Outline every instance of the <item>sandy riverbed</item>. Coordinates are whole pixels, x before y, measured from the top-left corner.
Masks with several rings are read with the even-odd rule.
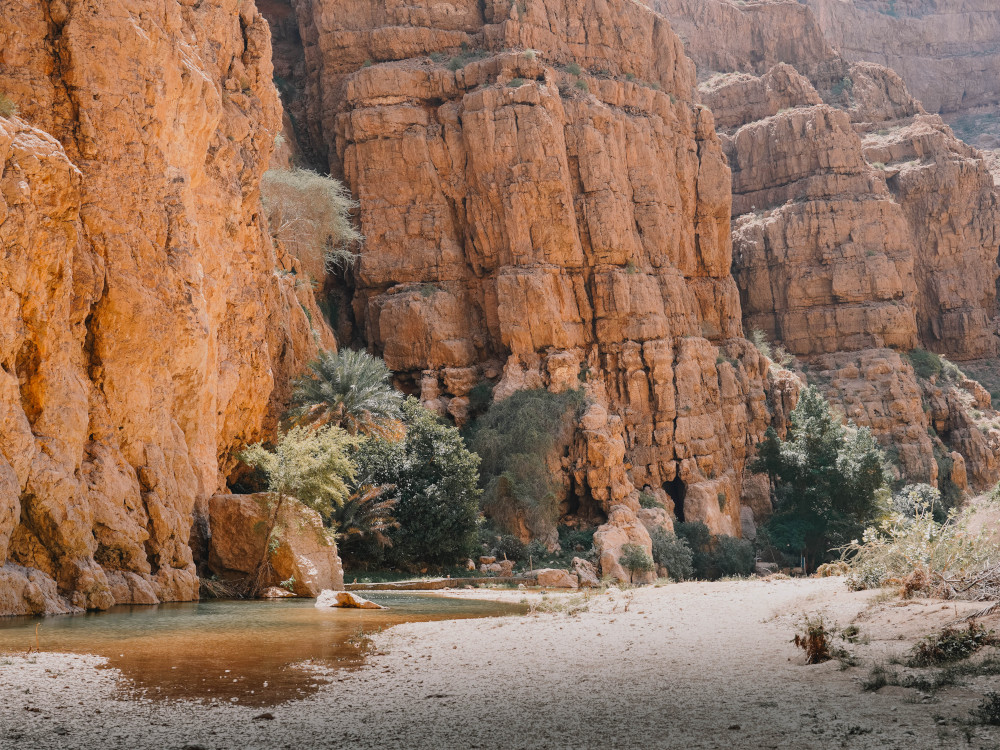
[[[981,678],[926,698],[912,690],[888,687],[873,695],[860,689],[866,666],[841,671],[837,662],[808,667],[790,641],[802,614],[820,612],[841,626],[856,622],[871,643],[854,647],[866,660],[904,651],[917,638],[973,610],[977,605],[921,601],[871,603],[877,593],[848,593],[841,579],[676,584],[570,598],[587,611],[489,619],[402,624],[376,636],[374,653],[362,669],[341,672],[309,699],[266,709],[118,699],[118,676],[93,657],[52,654],[0,658],[0,748],[206,748],[495,748],[916,748],[1000,747],[1000,728],[961,725],[986,689],[1000,689],[995,678]],[[523,598],[522,592],[476,592],[459,595]],[[254,719],[266,710],[274,719]]]

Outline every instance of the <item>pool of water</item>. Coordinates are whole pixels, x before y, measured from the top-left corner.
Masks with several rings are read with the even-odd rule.
[[[510,615],[524,612],[520,605],[416,593],[376,592],[365,596],[389,608],[381,610],[315,608],[313,600],[241,601],[211,601],[118,607],[105,612],[45,618],[0,618],[0,653],[22,653],[37,647],[40,651],[91,654],[107,657],[108,666],[119,670],[126,679],[122,691],[158,698],[232,702],[259,706],[275,704],[308,696],[336,675],[336,670],[362,665],[370,634],[393,625],[408,622]]]

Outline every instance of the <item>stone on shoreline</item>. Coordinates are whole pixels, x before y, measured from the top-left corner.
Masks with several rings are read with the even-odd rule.
[[[340,591],[324,590],[318,596],[315,606],[318,608],[347,608],[370,609],[384,609],[385,607],[374,602],[365,599],[351,592],[345,591]]]

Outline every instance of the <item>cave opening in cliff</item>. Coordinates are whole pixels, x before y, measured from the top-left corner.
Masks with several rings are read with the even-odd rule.
[[[664,483],[662,487],[674,502],[674,512],[677,522],[685,522],[684,507],[684,502],[686,494],[686,483],[678,477]]]

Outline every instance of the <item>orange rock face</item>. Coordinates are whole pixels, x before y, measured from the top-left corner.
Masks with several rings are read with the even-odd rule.
[[[942,113],[971,144],[993,148],[1000,146],[1000,125],[996,120],[1000,107],[1000,82],[996,73],[1000,67],[1000,6],[991,0],[912,0],[890,4],[877,0],[806,0],[826,38],[849,61],[869,61],[882,64],[896,71],[928,111]]]
[[[895,72],[871,63],[850,64],[826,41],[810,9],[798,3],[774,2],[743,6],[723,1],[656,0],[653,6],[662,10],[685,36],[688,50],[698,64],[702,101],[716,113],[733,176],[733,269],[740,291],[745,322],[802,359],[801,368],[824,384],[827,395],[857,423],[873,427],[908,480],[938,482],[937,457],[961,446],[966,431],[941,431],[949,447],[928,432],[929,390],[897,352],[922,347],[959,359],[996,356],[996,250],[1000,217],[993,180],[983,156],[956,139],[937,116],[927,115]],[[965,466],[972,485],[981,488],[995,480],[994,460],[974,437]],[[944,399],[949,420],[972,423],[960,398]],[[718,45],[715,24],[726,24],[726,44]],[[746,496],[746,503],[760,507],[759,498]],[[731,49],[755,54],[730,55]]]
[[[77,3],[7,5],[0,21],[0,90],[18,106],[18,116],[0,120],[0,363],[0,572],[21,595],[0,598],[0,614],[197,598],[198,583],[189,542],[192,524],[234,464],[233,449],[260,434],[287,379],[330,333],[312,326],[303,307],[316,310],[308,287],[297,287],[271,246],[262,221],[257,185],[272,149],[281,110],[272,84],[268,27],[250,3],[230,1],[196,7],[170,0],[163,2],[110,2],[96,9]]]
[[[739,296],[730,271],[730,175],[711,115],[694,100],[695,70],[664,17],[636,3],[553,0],[525,5],[511,3],[387,6],[373,1],[344,5],[327,2],[297,5],[309,78],[305,87],[316,130],[359,201],[365,244],[357,273],[354,314],[366,340],[424,403],[462,421],[468,410],[468,394],[479,381],[495,380],[497,399],[519,388],[585,388],[591,402],[565,458],[565,511],[608,518],[606,550],[631,542],[650,546],[648,533],[637,517],[639,490],[645,487],[670,495],[681,518],[706,520],[716,533],[740,534],[738,499],[747,451],[768,423],[766,362],[742,336]],[[611,553],[604,572],[615,572]]]

